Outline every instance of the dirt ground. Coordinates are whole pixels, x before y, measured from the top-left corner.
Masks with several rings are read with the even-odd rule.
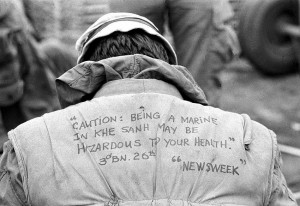
[[[280,144],[291,146],[300,149],[300,72],[275,78],[263,75],[244,59],[239,59],[226,66],[227,67],[221,75],[221,79],[223,84],[223,89],[221,101],[221,106],[223,109],[240,113],[246,113],[253,119],[263,124],[276,133]],[[298,204],[300,204],[300,156],[291,155],[285,152],[282,152],[283,164],[282,169],[286,177],[289,186],[299,199]]]

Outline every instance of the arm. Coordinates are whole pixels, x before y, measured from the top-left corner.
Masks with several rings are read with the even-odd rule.
[[[11,141],[9,141],[4,144],[4,152],[0,158],[0,205],[10,206],[26,206],[28,205],[26,199],[25,193],[23,189],[21,176],[18,165],[16,154],[12,145]]]
[[[281,170],[281,162],[282,164],[281,154],[276,143],[276,152],[275,157],[274,168],[272,176],[272,180],[271,185],[272,183],[271,190],[271,195],[270,200],[268,205],[273,206],[273,205],[280,206],[297,206],[297,204],[292,192],[290,190],[287,185],[285,178]],[[272,136],[276,141],[276,135],[272,132],[271,131]]]

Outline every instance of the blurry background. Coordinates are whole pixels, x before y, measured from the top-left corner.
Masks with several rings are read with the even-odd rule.
[[[259,72],[243,55],[231,63],[227,65],[221,76],[223,87],[221,102],[221,108],[227,110],[236,112],[249,114],[251,118],[260,122],[276,132],[279,143],[300,149],[300,72],[276,76],[277,77],[265,75]],[[74,1],[54,0],[23,0],[26,8],[27,14],[31,21],[37,33],[42,39],[52,37],[57,38],[68,44],[71,50],[74,50],[75,41],[84,30],[102,15],[109,11],[107,0],[78,0]],[[283,152],[283,156],[284,164],[282,168],[290,188],[296,193],[296,197],[300,199],[300,157]],[[239,13],[243,0],[230,0],[232,7],[236,14],[232,23],[234,28],[238,30],[239,19],[241,14]],[[167,33],[167,38],[173,38]],[[299,154],[299,149],[293,152]]]
[[[108,12],[109,8],[108,7],[107,0],[78,0],[74,1],[54,0],[23,0],[27,14],[36,30],[42,38],[57,38],[70,45],[74,50],[74,44],[76,40],[82,33],[84,31],[102,15]]]

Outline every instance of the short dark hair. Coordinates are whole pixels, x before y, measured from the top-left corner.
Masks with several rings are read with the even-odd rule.
[[[83,61],[97,61],[108,58],[113,57],[125,55],[141,54],[146,55],[153,58],[160,59],[169,63],[169,59],[167,51],[160,39],[158,37],[148,34],[144,31],[140,29],[136,29],[128,32],[120,32],[118,31],[111,34],[109,36],[98,39],[91,43],[91,44],[87,51],[83,57]]]

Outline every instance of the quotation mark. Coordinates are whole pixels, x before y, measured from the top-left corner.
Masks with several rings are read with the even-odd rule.
[[[246,165],[246,160],[242,159],[240,159],[241,163],[244,165]]]
[[[235,138],[231,137],[229,137],[229,140],[234,142],[235,140]]]
[[[144,112],[145,108],[144,106],[140,106],[139,109],[142,109]]]
[[[74,116],[69,119],[71,120],[76,120],[76,117]]]
[[[182,161],[180,157],[181,156],[173,156],[172,158],[172,162],[181,162]]]

